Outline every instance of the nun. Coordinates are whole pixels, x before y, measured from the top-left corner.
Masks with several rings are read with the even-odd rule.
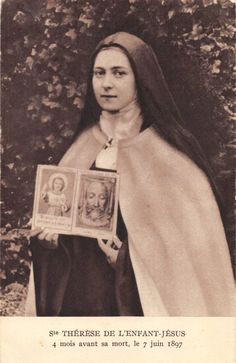
[[[120,32],[109,36],[99,43],[92,56],[84,108],[72,145],[66,152],[59,165],[74,168],[119,172],[120,180],[117,235],[111,240],[51,234],[43,230],[32,231],[31,245],[34,272],[31,276],[29,291],[30,301],[35,301],[35,314],[39,316],[235,316],[235,288],[229,253],[221,217],[221,203],[219,193],[207,161],[198,143],[190,132],[183,127],[183,122],[163,76],[156,56],[151,47],[139,38],[128,33]]]

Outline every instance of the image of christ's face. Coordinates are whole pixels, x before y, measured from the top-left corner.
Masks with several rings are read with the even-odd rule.
[[[86,198],[86,217],[94,221],[103,217],[106,209],[108,198],[108,191],[106,187],[103,183],[95,181],[90,183],[87,189]]]

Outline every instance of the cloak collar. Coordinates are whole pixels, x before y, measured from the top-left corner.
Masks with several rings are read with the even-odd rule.
[[[124,139],[119,140],[118,147],[119,149],[124,148],[126,148],[132,145],[137,142],[141,141],[144,137],[145,138],[147,133],[150,132],[151,127],[148,128],[140,132],[138,135]],[[95,139],[102,145],[107,143],[108,139],[108,137],[104,134],[99,126],[100,125],[94,125],[92,129],[92,132]]]

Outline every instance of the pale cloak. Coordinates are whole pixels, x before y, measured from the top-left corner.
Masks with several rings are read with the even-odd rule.
[[[228,248],[220,215],[216,201],[206,175],[188,157],[171,146],[165,141],[150,127],[133,138],[119,141],[117,171],[120,175],[120,181],[119,202],[121,211],[128,233],[130,254],[143,310],[145,316],[235,316],[235,287]],[[105,136],[96,125],[81,134],[62,159],[59,165],[81,169],[89,169],[107,140]]]

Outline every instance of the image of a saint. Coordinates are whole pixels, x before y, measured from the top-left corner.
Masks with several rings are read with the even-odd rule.
[[[50,176],[48,183],[45,183],[42,190],[41,197],[44,202],[47,203],[48,207],[46,214],[50,215],[59,216],[63,216],[70,208],[69,204],[67,202],[65,193],[64,193],[67,188],[68,182],[66,176],[61,173],[55,173]]]
[[[110,229],[112,226],[113,207],[114,201],[114,193],[112,184],[108,182],[102,180],[96,179],[91,179],[89,180],[84,180],[82,194],[81,192],[80,198],[78,218],[79,223],[82,226],[94,227],[99,228]]]

